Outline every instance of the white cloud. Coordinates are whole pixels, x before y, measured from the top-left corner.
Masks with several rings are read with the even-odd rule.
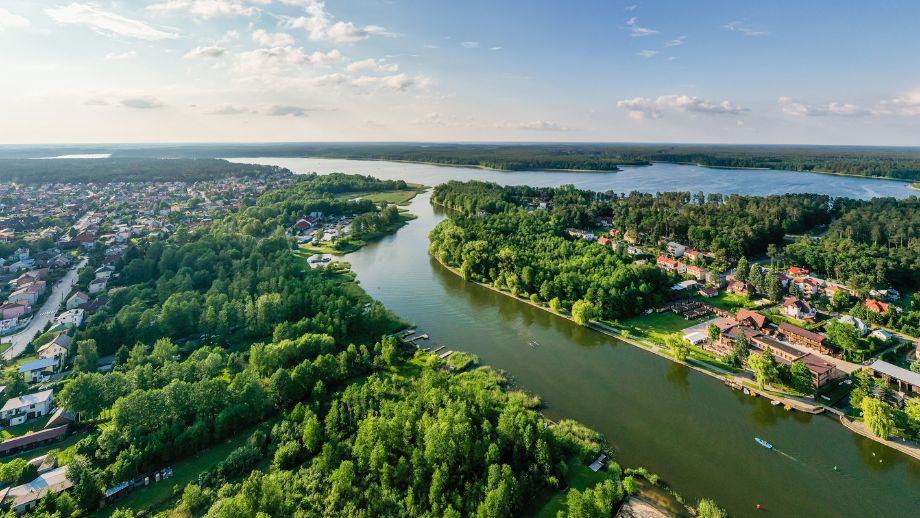
[[[631,26],[635,26],[638,22],[638,18],[635,16],[633,16],[626,20],[626,25]]]
[[[163,13],[186,12],[193,16],[205,19],[223,16],[244,16],[251,17],[260,13],[260,8],[249,6],[238,0],[168,0],[152,4],[146,7],[152,11]]]
[[[292,45],[294,43],[294,39],[291,35],[282,32],[274,33],[270,33],[262,29],[258,29],[252,33],[252,40],[266,47],[276,47]]]
[[[31,25],[30,21],[25,17],[12,13],[4,8],[0,8],[0,33],[7,29],[18,29],[25,28]]]
[[[152,41],[178,38],[178,34],[157,29],[141,21],[130,19],[117,14],[105,11],[92,4],[82,4],[74,2],[69,5],[46,9],[43,11],[57,23],[63,25],[79,25],[88,27],[98,33],[109,36],[117,36]]]
[[[219,41],[223,43],[227,43],[235,41],[240,38],[240,32],[235,29],[228,31],[223,35]]]
[[[881,101],[879,109],[880,113],[905,116],[915,116],[920,115],[920,88],[916,88],[890,100]]]
[[[139,96],[137,97],[130,97],[121,99],[120,104],[126,107],[137,109],[156,109],[165,107],[165,104],[157,98],[150,96]]]
[[[239,54],[239,67],[242,71],[252,73],[271,70],[278,70],[286,67],[297,66],[327,66],[343,59],[342,55],[336,48],[326,53],[318,51],[307,55],[301,47],[283,46],[281,47],[263,48]]]
[[[635,4],[631,4],[624,7],[624,10],[630,12],[628,11],[633,11],[637,9],[639,5]]]
[[[686,39],[686,36],[680,36],[676,38],[665,42],[664,46],[667,47],[671,47],[680,46],[684,44]]]
[[[185,59],[216,59],[224,56],[227,52],[225,48],[217,46],[199,46],[187,52],[184,56]]]
[[[637,53],[637,55],[638,55],[645,58],[650,58],[658,54],[660,52],[656,50],[645,49],[647,50],[642,50]]]
[[[729,101],[711,101],[694,96],[680,95],[668,95],[655,98],[638,97],[619,101],[617,107],[628,111],[630,117],[637,119],[657,119],[662,117],[665,111],[671,111],[707,114],[740,114],[748,110]]]
[[[376,34],[392,36],[385,28],[377,25],[368,25],[364,27],[359,27],[348,21],[338,21],[333,24],[325,7],[325,2],[318,0],[282,0],[283,4],[302,6],[309,16],[291,17],[281,17],[282,24],[289,28],[301,28],[306,30],[311,40],[317,41],[322,40],[328,40],[340,43],[349,43],[366,39],[372,34]]]
[[[492,51],[497,51],[502,50],[502,47],[500,46],[496,46],[488,48],[490,49],[488,50]]]
[[[386,63],[384,59],[377,59],[369,58],[364,60],[352,62],[345,69],[350,72],[367,71],[382,73],[394,73],[398,71],[398,64]]]
[[[723,25],[722,28],[730,31],[739,33],[745,36],[757,37],[758,36],[764,36],[768,34],[767,32],[755,30],[751,28],[743,22],[736,20]]]
[[[306,117],[308,112],[313,109],[296,106],[284,105],[276,105],[269,108],[266,114],[272,116]]]
[[[347,80],[347,76],[341,73],[332,73],[312,78],[310,82],[315,85],[320,86],[336,86],[344,84]]]
[[[366,89],[384,89],[399,92],[404,92],[414,87],[425,88],[431,82],[426,76],[410,76],[406,74],[398,74],[389,76],[362,76],[353,80],[351,84],[359,88]]]
[[[780,97],[779,103],[784,113],[799,116],[833,116],[856,117],[869,115],[873,112],[862,108],[855,104],[834,102],[824,105],[817,105],[800,102],[787,97]]]
[[[229,105],[222,105],[224,106],[219,106],[207,113],[217,115],[234,115],[248,113],[252,111],[245,107]]]
[[[481,44],[477,41],[465,41],[460,43],[461,46],[465,48],[479,48]]]
[[[124,52],[116,53],[114,52],[106,54],[105,58],[108,60],[126,60],[133,59],[137,57],[137,53],[134,51],[126,51]]]
[[[535,120],[537,121],[525,122],[500,122],[493,125],[497,128],[530,131],[565,131],[567,128],[556,123],[542,120]]]
[[[631,36],[636,37],[643,37],[658,34],[659,31],[653,29],[642,27],[633,27],[631,31]]]

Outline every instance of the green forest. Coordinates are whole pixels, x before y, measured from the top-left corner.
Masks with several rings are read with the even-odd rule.
[[[289,170],[274,166],[234,163],[224,160],[208,158],[183,158],[168,160],[149,158],[113,158],[36,160],[28,159],[0,159],[0,182],[9,182],[25,184],[60,183],[171,181],[193,182],[231,177],[248,177],[253,178],[292,174]]]
[[[243,157],[311,157],[411,161],[463,166],[487,167],[506,170],[576,169],[614,171],[622,165],[647,165],[654,162],[698,164],[711,167],[752,168],[817,172],[909,180],[920,180],[920,148],[857,146],[726,145],[687,144],[561,143],[469,144],[428,143],[280,143],[276,144],[210,144],[134,145],[95,145],[37,150],[33,147],[10,147],[0,150],[0,156],[28,157],[40,152],[46,155],[69,153],[112,153],[115,157],[198,158]]]
[[[726,265],[734,263],[739,257],[763,254],[770,244],[781,245],[786,234],[806,232],[816,226],[829,223],[839,210],[828,196],[813,194],[770,195],[766,197],[678,192],[652,194],[638,193],[620,194],[612,192],[600,193],[576,189],[570,186],[555,188],[535,188],[523,186],[501,187],[493,183],[452,181],[436,187],[432,198],[434,202],[466,214],[493,213],[516,211],[531,205],[533,200],[551,200],[549,212],[560,219],[564,226],[593,227],[597,218],[610,218],[613,226],[638,243],[654,243],[662,236],[688,244],[698,249],[711,252]]]

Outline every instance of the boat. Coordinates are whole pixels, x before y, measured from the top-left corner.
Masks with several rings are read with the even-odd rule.
[[[749,390],[745,387],[742,389],[744,394],[749,394]]]
[[[770,443],[758,437],[755,437],[754,440],[759,444],[764,447],[768,449],[772,449],[773,445]]]
[[[781,401],[777,400],[772,400],[770,405],[777,406],[782,404]]]

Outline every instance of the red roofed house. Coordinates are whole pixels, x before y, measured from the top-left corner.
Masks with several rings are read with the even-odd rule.
[[[757,290],[750,283],[738,281],[733,281],[727,286],[727,291],[730,293],[741,296],[750,296],[754,294]]]
[[[787,297],[784,301],[781,308],[781,314],[800,320],[813,319],[816,315],[815,308],[805,301],[796,297]]]
[[[790,274],[797,276],[806,275],[810,273],[811,272],[807,269],[799,267],[790,267],[789,270]]]
[[[745,308],[739,308],[735,316],[736,320],[741,324],[748,327],[759,330],[764,328],[767,324],[767,317],[755,311],[749,310]]]
[[[699,266],[693,265],[687,266],[687,274],[688,274],[698,280],[703,281],[706,279],[706,270]]]
[[[604,246],[608,246],[611,244],[611,240],[606,237],[603,237],[603,236],[598,238],[597,243]]]
[[[885,314],[890,310],[889,305],[883,302],[873,299],[868,299],[863,302],[863,306],[867,308],[870,311],[879,314]]]
[[[680,262],[675,259],[673,259],[663,256],[659,256],[656,261],[657,266],[667,271],[676,271]]]

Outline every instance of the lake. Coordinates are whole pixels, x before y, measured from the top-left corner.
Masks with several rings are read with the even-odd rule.
[[[396,233],[347,256],[365,291],[432,336],[433,343],[478,354],[482,362],[506,371],[516,386],[542,397],[548,418],[574,418],[604,434],[623,466],[646,466],[691,501],[711,496],[735,516],[912,516],[920,509],[920,462],[853,433],[829,418],[782,410],[761,398],[752,398],[726,388],[721,382],[487,289],[463,281],[427,256],[427,233],[446,215],[430,205],[430,192],[416,197],[409,209],[419,217]],[[435,185],[449,179],[484,179],[503,183],[545,186],[569,183],[587,189],[650,192],[672,190],[759,194],[790,192],[819,192],[835,196],[866,197],[911,195],[902,182],[788,172],[708,169],[677,165],[657,165],[614,173],[502,172],[411,164],[312,159],[265,158],[240,161],[282,165],[298,172],[350,172]],[[767,438],[776,448],[768,451],[754,443],[754,436]]]

